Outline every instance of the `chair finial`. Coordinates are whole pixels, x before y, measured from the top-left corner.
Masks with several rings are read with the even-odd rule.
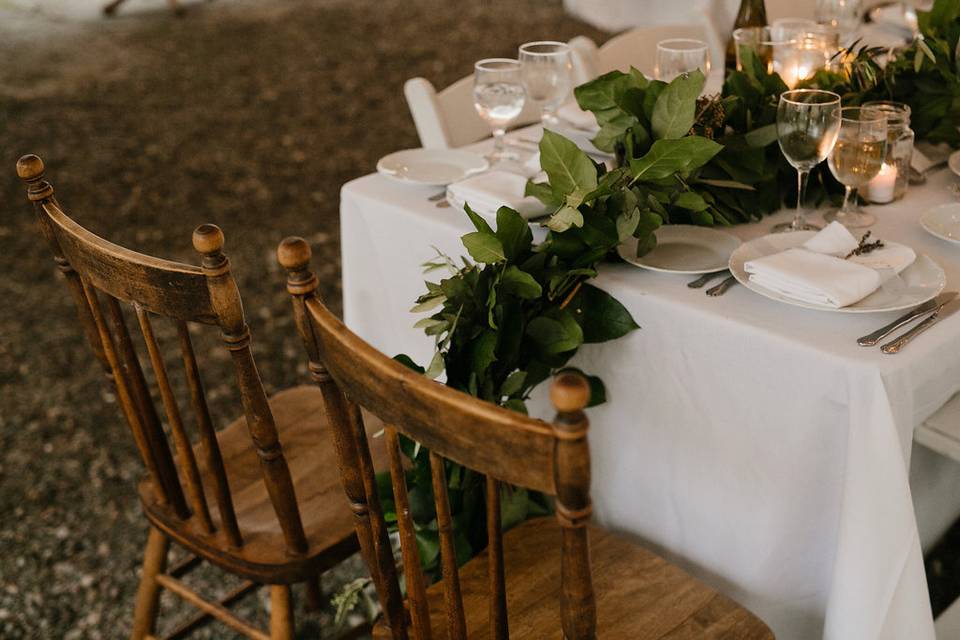
[[[584,376],[574,371],[568,370],[559,373],[555,376],[550,389],[550,399],[559,413],[569,413],[581,411],[589,404],[590,396],[590,387]]]
[[[280,265],[288,271],[287,290],[292,295],[307,295],[315,291],[318,286],[318,278],[308,269],[312,253],[309,244],[301,237],[292,236],[284,239],[277,248],[277,258]]]
[[[43,161],[37,156],[33,154],[29,154],[21,157],[17,163],[17,174],[27,185],[27,193],[30,200],[35,202],[47,199],[53,195],[54,191],[52,186],[48,182],[44,180],[45,167]]]

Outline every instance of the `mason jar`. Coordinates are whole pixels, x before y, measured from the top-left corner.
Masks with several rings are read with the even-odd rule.
[[[911,109],[907,104],[890,101],[873,101],[864,103],[863,107],[874,108],[886,114],[888,125],[887,146],[886,155],[879,174],[860,190],[861,195],[870,202],[876,204],[883,204],[898,200],[905,195],[908,187],[910,166],[915,136],[910,126]]]

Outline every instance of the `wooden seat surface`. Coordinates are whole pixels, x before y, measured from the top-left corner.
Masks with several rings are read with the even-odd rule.
[[[601,528],[589,527],[591,562],[597,605],[597,637],[612,640],[765,640],[775,637],[766,625],[747,610],[653,553]],[[540,640],[546,638],[560,638],[560,570],[561,530],[554,518],[538,518],[521,524],[505,534],[503,538],[510,640]],[[487,554],[480,554],[459,569],[469,638],[491,638],[488,617]],[[427,589],[433,638],[446,638],[446,619],[443,601],[443,584],[438,582]],[[383,638],[384,629],[378,627],[376,637]]]
[[[298,386],[278,393],[270,398],[270,404],[290,470],[309,548],[304,557],[294,557],[288,554],[280,528],[263,481],[259,461],[243,417],[238,418],[217,434],[244,542],[241,549],[230,549],[222,534],[207,535],[191,525],[182,536],[171,511],[156,501],[148,480],[140,485],[140,494],[147,514],[154,523],[193,552],[202,552],[226,568],[257,581],[294,583],[325,569],[357,550],[353,516],[341,486],[336,457],[320,390],[312,386]],[[204,463],[205,458],[197,445],[196,453],[206,493],[213,495],[212,478]],[[378,464],[385,464],[385,451],[382,443],[371,448],[371,453]],[[372,435],[383,426],[371,416],[365,416],[368,430]],[[215,504],[210,504],[211,515],[219,530],[219,515]],[[373,438],[373,443],[380,443],[383,438]]]

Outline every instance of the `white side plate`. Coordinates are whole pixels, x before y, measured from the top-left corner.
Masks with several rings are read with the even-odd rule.
[[[408,149],[389,154],[378,161],[376,170],[381,174],[400,182],[425,186],[445,186],[487,169],[489,165],[488,161],[479,154],[461,150],[447,149]]]
[[[904,287],[883,287],[855,304],[840,308],[802,302],[782,295],[750,281],[744,267],[745,262],[801,245],[814,235],[816,231],[800,231],[788,233],[772,234],[743,243],[731,256],[729,266],[732,275],[747,288],[768,298],[791,305],[809,309],[845,313],[876,313],[909,309],[930,300],[942,291],[946,283],[945,273],[941,267],[928,257],[918,253],[915,262],[899,274]]]
[[[726,269],[731,255],[741,242],[738,238],[728,233],[709,227],[690,225],[665,225],[656,230],[657,245],[653,250],[641,257],[636,256],[637,239],[630,238],[618,247],[618,253],[626,261],[636,266],[653,271],[690,275],[716,272]]]
[[[949,242],[960,244],[960,202],[953,202],[937,206],[925,212],[920,218],[920,224],[930,234]]]

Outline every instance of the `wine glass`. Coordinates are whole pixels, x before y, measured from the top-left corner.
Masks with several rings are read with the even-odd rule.
[[[840,96],[830,91],[804,89],[788,91],[781,94],[778,106],[776,126],[779,146],[783,154],[798,173],[798,189],[796,213],[792,221],[774,226],[773,232],[809,230],[820,228],[807,222],[803,214],[802,204],[809,172],[829,155],[836,142],[841,122]]]
[[[556,115],[556,110],[567,98],[572,88],[572,59],[569,45],[561,42],[547,41],[525,43],[519,49],[519,57],[522,67],[523,84],[530,100],[539,104],[541,109],[541,118],[544,125],[558,126],[559,120]]]
[[[815,15],[817,22],[833,27],[840,33],[843,40],[842,44],[847,45],[861,23],[863,12],[862,0],[817,0]]]
[[[704,41],[693,39],[667,39],[657,43],[654,73],[656,79],[669,82],[681,74],[700,69],[706,77],[709,73],[711,68],[711,59],[708,45]]]
[[[828,222],[837,221],[849,228],[867,227],[877,221],[872,214],[862,211],[855,200],[856,189],[873,179],[880,171],[886,152],[888,119],[884,112],[874,107],[848,107],[842,109],[840,131],[835,145],[828,159],[828,165],[835,178],[846,187],[842,208],[823,216]]]
[[[521,114],[525,100],[525,93],[521,75],[521,63],[517,60],[502,58],[482,59],[475,64],[473,94],[475,107],[479,115],[491,128],[494,140],[493,152],[486,157],[492,162],[514,159],[518,156],[507,152],[504,141],[504,135],[509,124]]]

